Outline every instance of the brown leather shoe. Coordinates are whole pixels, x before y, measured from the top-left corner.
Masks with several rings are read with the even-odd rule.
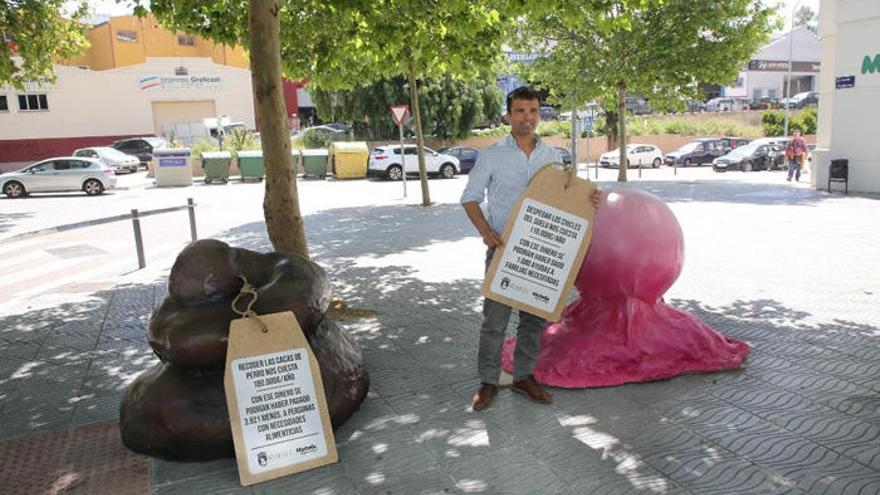
[[[536,381],[532,375],[529,376],[521,380],[513,382],[511,390],[517,393],[523,394],[533,401],[542,404],[550,404],[552,401],[552,394],[544,390]]]
[[[484,383],[472,399],[472,407],[474,411],[480,411],[489,407],[497,393],[497,386],[492,384]]]

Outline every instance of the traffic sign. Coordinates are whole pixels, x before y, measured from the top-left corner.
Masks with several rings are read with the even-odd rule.
[[[404,104],[399,105],[393,105],[390,107],[394,121],[400,127],[406,119],[408,112],[408,105]]]

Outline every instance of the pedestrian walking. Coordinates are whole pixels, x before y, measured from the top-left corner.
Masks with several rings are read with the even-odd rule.
[[[799,182],[802,167],[806,157],[807,148],[804,140],[801,136],[799,130],[795,130],[792,136],[786,146],[786,158],[788,166],[787,181],[791,181],[793,176]]]

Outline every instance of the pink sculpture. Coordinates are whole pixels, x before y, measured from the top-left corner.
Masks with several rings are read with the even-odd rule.
[[[582,388],[665,379],[687,372],[704,372],[739,367],[750,351],[746,343],[719,334],[693,315],[669,306],[661,299],[680,274],[684,255],[683,234],[674,214],[660,199],[642,190],[626,188],[610,189],[596,216],[591,245],[575,284],[581,296],[566,308],[559,322],[548,325],[544,332],[535,370],[535,378],[541,383],[564,388]],[[509,338],[505,343],[502,359],[502,367],[510,373],[515,338]]]

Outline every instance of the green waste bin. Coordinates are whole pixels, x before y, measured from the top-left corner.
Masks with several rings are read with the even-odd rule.
[[[304,177],[317,178],[324,178],[327,174],[327,167],[329,159],[329,151],[326,149],[307,149],[301,150],[303,161],[303,173]]]
[[[369,151],[366,142],[333,142],[331,146],[333,157],[333,167],[335,178],[342,179],[365,178],[367,174],[367,168],[369,156]]]
[[[205,183],[209,184],[216,181],[227,183],[229,179],[231,162],[232,156],[230,152],[224,151],[218,151],[214,152],[202,152],[201,157],[202,165],[205,175]]]
[[[262,181],[265,174],[265,168],[262,149],[254,151],[242,151],[238,152],[238,165],[240,176],[242,181],[251,180]]]

